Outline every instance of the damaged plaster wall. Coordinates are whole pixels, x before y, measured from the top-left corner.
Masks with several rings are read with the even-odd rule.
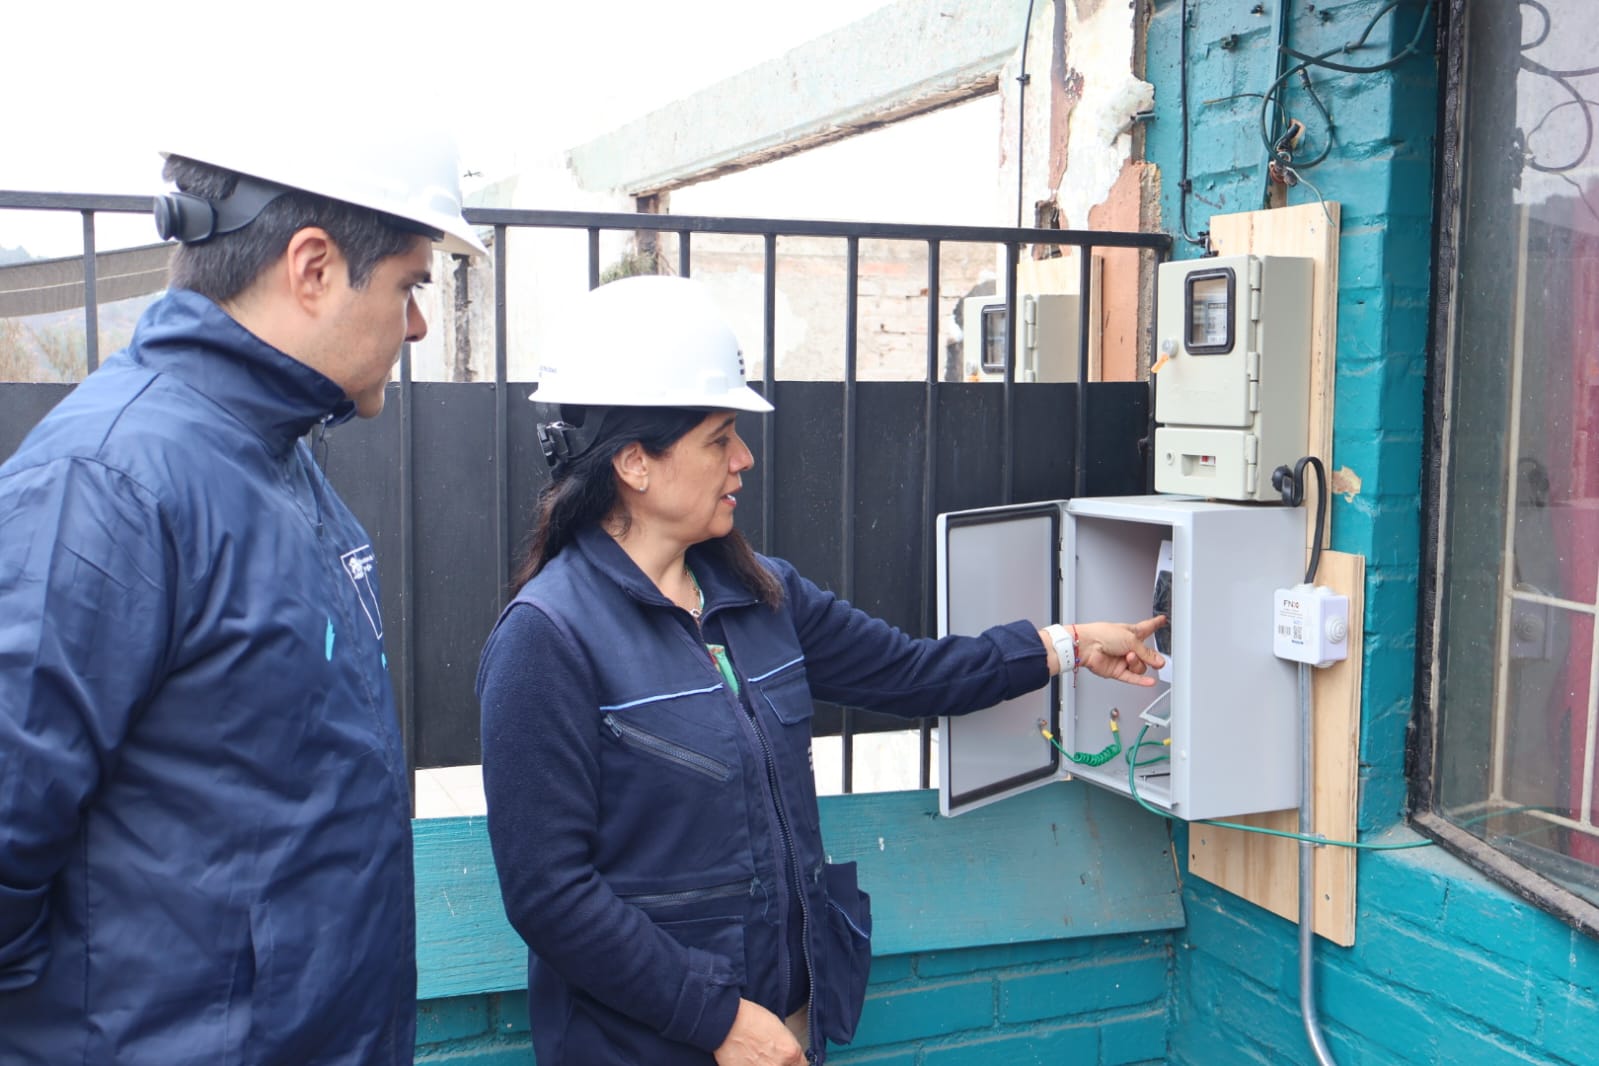
[[[1005,223],[1079,229],[1150,231],[1159,227],[1153,171],[1135,158],[1137,116],[1153,108],[1153,87],[1137,75],[1136,5],[1128,0],[1037,0],[1026,52],[1027,85],[1019,84],[1023,60],[1020,48],[1001,74],[1002,114],[999,135],[999,184],[1002,200],[1008,191],[1010,206]],[[1104,269],[1100,324],[1102,333],[1102,377],[1107,380],[1133,380],[1147,375],[1149,273],[1134,250],[1102,250]],[[1075,266],[1053,273],[1074,279]],[[1038,283],[1038,291],[1048,291],[1048,280]],[[1018,130],[1025,134],[1018,154]]]

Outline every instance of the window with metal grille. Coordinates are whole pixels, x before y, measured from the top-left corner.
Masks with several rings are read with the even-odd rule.
[[[1433,366],[1429,565],[1424,567],[1423,708],[1414,776],[1419,825],[1502,881],[1581,928],[1599,932],[1599,648],[1594,626],[1599,610],[1599,160],[1595,132],[1599,111],[1599,27],[1586,0],[1456,2],[1448,30]]]

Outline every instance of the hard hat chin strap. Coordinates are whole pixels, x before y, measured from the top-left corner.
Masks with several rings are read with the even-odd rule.
[[[238,230],[253,221],[268,204],[290,190],[283,186],[239,174],[233,190],[228,196],[215,200],[180,191],[174,191],[155,197],[153,207],[157,231],[162,240],[174,239],[186,244],[198,243],[218,235]]]

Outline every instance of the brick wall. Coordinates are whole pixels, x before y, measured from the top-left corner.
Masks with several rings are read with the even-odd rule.
[[[1147,1066],[1165,1061],[1171,995],[1173,934],[1183,921],[1166,827],[1119,797],[1074,782],[1058,783],[955,818],[936,818],[937,796],[926,791],[823,797],[822,826],[833,860],[858,862],[862,883],[873,895],[875,957],[865,1011],[853,1044],[828,1060],[843,1066],[1018,1066],[1071,1063],[1075,1066]],[[481,817],[415,822],[418,898],[419,1064],[494,1066],[530,1063],[525,948],[505,923]]]
[[[522,991],[483,995],[469,995],[427,1001],[420,1004],[418,1014],[416,1063],[450,1064],[456,1066],[524,1066],[535,1061],[530,1049],[528,1018],[528,993]]]
[[[844,1066],[1014,1066],[1064,1062],[1110,1066],[1142,1066],[1166,1061],[1165,1029],[1171,959],[1171,933],[1068,940],[876,958],[866,1007],[854,1044],[830,1053],[829,1062]],[[529,1047],[526,992],[447,998],[422,1004],[419,1016],[417,1062],[472,1066],[526,1066],[535,1060]]]
[[[1414,693],[1424,415],[1437,79],[1431,54],[1379,75],[1315,76],[1336,128],[1338,140],[1326,162],[1305,174],[1327,198],[1343,205],[1333,463],[1359,477],[1359,491],[1334,498],[1332,548],[1367,556],[1366,617],[1362,695],[1360,830],[1403,839],[1405,735]],[[1599,945],[1527,905],[1436,848],[1360,856],[1356,944],[1348,950],[1317,942],[1319,1005],[1330,1046],[1338,1063],[1592,1063],[1599,1040],[1599,1014],[1590,1009],[1599,975]],[[1195,878],[1184,878],[1185,929],[1176,935],[1175,990],[1169,1061],[1184,1066],[1313,1062],[1299,1014],[1296,927]],[[1259,95],[1275,77],[1275,5],[1243,0],[1188,0],[1189,231],[1203,230],[1211,214],[1259,209],[1264,195]],[[1178,228],[1181,149],[1179,0],[1153,3],[1148,32],[1148,77],[1156,84],[1157,116],[1149,131],[1149,157],[1161,167],[1164,225]],[[1353,38],[1382,5],[1362,0],[1348,4],[1293,4],[1291,47],[1313,54]],[[1388,18],[1351,62],[1374,62],[1396,53],[1413,33],[1421,4],[1404,3],[1397,26]],[[1301,94],[1290,108],[1320,130]],[[1315,200],[1303,184],[1288,195],[1291,204]]]

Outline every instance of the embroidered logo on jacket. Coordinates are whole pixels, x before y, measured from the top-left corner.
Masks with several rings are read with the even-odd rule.
[[[377,590],[372,577],[375,567],[375,556],[371,546],[367,544],[343,554],[340,559],[344,569],[354,585],[363,608],[376,636],[381,639],[383,634],[380,608]]]

